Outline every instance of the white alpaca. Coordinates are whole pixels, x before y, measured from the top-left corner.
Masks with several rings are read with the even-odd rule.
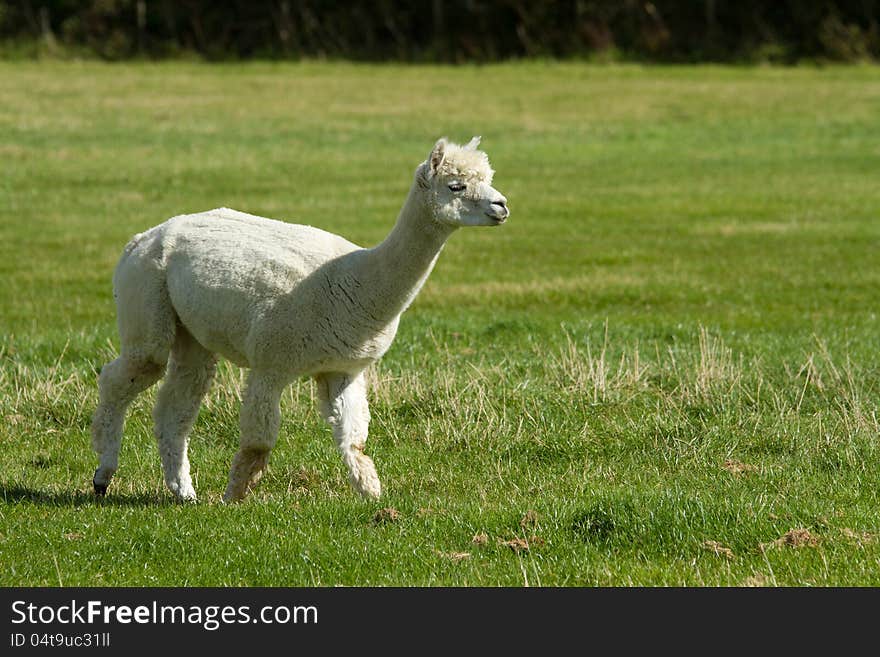
[[[365,496],[376,498],[382,489],[372,460],[363,453],[370,419],[363,371],[387,351],[396,333],[400,316],[421,289],[448,237],[460,226],[499,225],[509,216],[505,197],[491,186],[493,173],[485,153],[477,150],[479,137],[462,147],[439,139],[426,161],[416,169],[415,180],[391,233],[377,247],[364,249],[336,235],[311,227],[284,223],[223,208],[197,214],[177,216],[131,239],[118,263],[113,279],[121,346],[120,356],[102,368],[99,380],[100,401],[92,421],[92,444],[101,459],[92,481],[97,495],[104,495],[117,466],[125,413],[134,398],[166,373],[152,414],[167,487],[182,500],[195,500],[187,454],[187,439],[213,375],[217,354],[250,369],[240,415],[240,447],[233,460],[224,501],[241,500],[261,476],[277,438],[280,420],[279,402],[284,387],[302,375],[316,378],[322,415],[329,423],[354,487]]]

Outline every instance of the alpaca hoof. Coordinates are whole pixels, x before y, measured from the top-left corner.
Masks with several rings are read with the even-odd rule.
[[[351,481],[354,487],[360,494],[366,498],[374,500],[378,499],[381,495],[381,483],[379,479],[372,459],[365,455],[359,454],[357,458],[357,466],[356,471],[351,472]]]
[[[115,472],[115,469],[107,466],[101,465],[96,470],[93,476],[93,489],[96,497],[105,497],[109,485]]]
[[[241,487],[243,488],[228,486],[222,498],[222,502],[225,504],[233,504],[241,501],[247,496],[247,488]]]
[[[360,488],[359,493],[364,497],[371,500],[378,500],[381,495],[381,486],[377,478],[374,487],[368,487]]]
[[[191,487],[188,489],[182,488],[178,490],[169,486],[171,490],[178,502],[196,502],[196,493]]]
[[[169,490],[174,494],[178,501],[183,502],[194,502],[198,499],[195,491],[191,484],[185,483],[169,483],[168,486]]]
[[[223,504],[234,504],[244,499],[244,495],[236,495],[228,492],[223,495],[222,500]]]

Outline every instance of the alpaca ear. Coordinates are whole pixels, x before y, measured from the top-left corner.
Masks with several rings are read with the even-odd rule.
[[[437,141],[428,159],[429,167],[432,174],[436,174],[445,159],[445,152],[447,141],[445,137]]]
[[[481,136],[475,136],[463,147],[465,151],[466,150],[476,150],[479,145],[481,140]]]

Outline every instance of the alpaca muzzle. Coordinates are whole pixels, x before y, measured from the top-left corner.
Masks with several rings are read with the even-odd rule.
[[[506,199],[494,201],[490,204],[490,210],[486,214],[498,223],[504,223],[510,214],[509,209],[506,204]]]

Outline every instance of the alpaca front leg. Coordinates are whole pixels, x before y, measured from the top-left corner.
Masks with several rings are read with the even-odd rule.
[[[190,466],[187,454],[188,435],[197,417],[203,396],[208,392],[215,370],[216,357],[197,343],[183,327],[179,327],[163,384],[159,391],[154,409],[154,431],[157,441],[167,487],[181,501],[196,501],[196,495],[190,475]]]
[[[284,385],[276,381],[271,377],[252,371],[249,377],[242,404],[240,423],[241,427],[240,446],[231,466],[227,488],[223,498],[226,503],[242,500],[260,478],[268,463],[269,455],[277,439],[280,423],[280,398]]]
[[[350,481],[353,487],[365,497],[376,499],[381,495],[381,484],[372,459],[363,452],[368,433],[370,416],[366,393],[365,378],[362,373],[354,377],[344,374],[324,375],[317,379],[322,414],[331,427],[337,446],[348,469]]]

